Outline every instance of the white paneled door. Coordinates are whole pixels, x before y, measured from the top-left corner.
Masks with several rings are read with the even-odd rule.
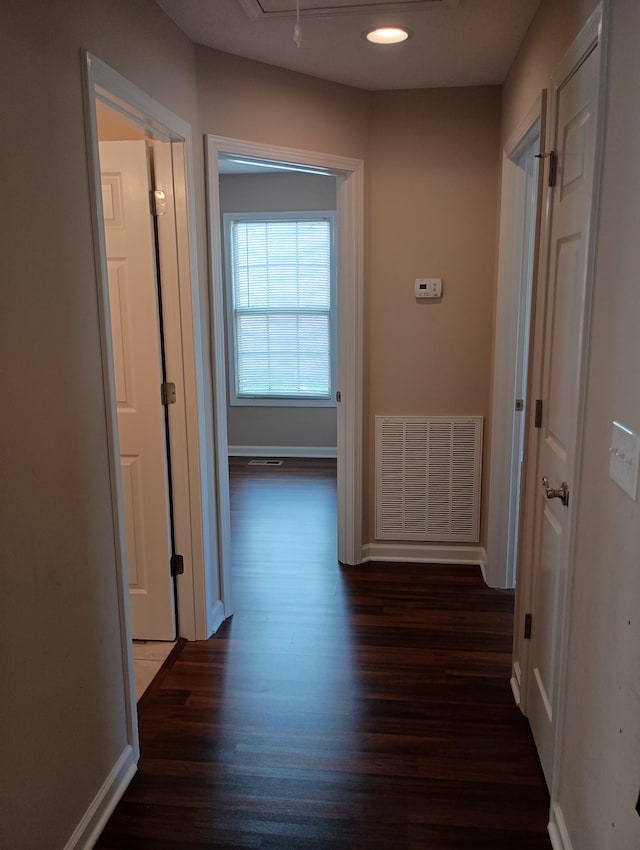
[[[577,68],[567,72],[558,86],[555,101],[555,130],[551,145],[557,153],[557,179],[552,194],[551,220],[548,247],[548,266],[542,350],[542,415],[537,443],[535,512],[534,529],[532,622],[527,711],[547,781],[551,785],[558,709],[558,697],[561,686],[560,649],[565,603],[573,506],[580,397],[580,379],[586,310],[588,243],[591,213],[596,135],[599,64],[599,49],[596,45]]]
[[[136,639],[173,640],[176,635],[173,580],[170,574],[171,544],[167,450],[164,409],[161,402],[162,364],[154,227],[150,209],[150,171],[148,146],[144,140],[100,142],[102,191],[108,270],[111,329],[117,407],[132,633]]]

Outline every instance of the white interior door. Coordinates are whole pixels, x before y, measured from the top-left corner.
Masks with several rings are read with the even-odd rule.
[[[557,153],[557,180],[552,199],[542,353],[541,394],[543,409],[537,444],[533,554],[532,630],[528,674],[528,700],[527,711],[547,782],[551,785],[559,691],[561,687],[560,652],[561,632],[565,611],[570,535],[573,516],[572,506],[580,398],[579,392],[585,319],[588,243],[591,212],[596,134],[599,50],[596,45],[575,72],[568,72],[558,87],[555,102],[555,130],[551,143]],[[560,490],[564,482],[569,491],[568,505],[548,491],[542,483],[543,475],[548,481],[548,489]]]
[[[108,265],[110,311],[123,497],[132,630],[132,637],[139,639],[172,640],[176,637],[173,580],[170,573],[171,543],[165,421],[161,399],[162,365],[154,233],[149,201],[150,183],[149,155],[146,141],[100,142],[102,193]]]

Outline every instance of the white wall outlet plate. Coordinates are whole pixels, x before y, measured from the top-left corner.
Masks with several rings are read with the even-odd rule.
[[[415,280],[415,297],[418,299],[427,299],[440,298],[442,294],[442,280],[439,278],[424,278]]]
[[[620,486],[634,501],[637,497],[638,472],[640,453],[640,437],[629,429],[614,420],[612,424],[612,431],[610,451],[610,467],[609,472],[610,478]]]

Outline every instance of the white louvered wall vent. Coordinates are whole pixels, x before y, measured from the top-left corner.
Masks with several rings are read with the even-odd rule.
[[[483,418],[479,417],[416,417],[376,416],[376,539],[436,541],[479,542],[479,531]]]

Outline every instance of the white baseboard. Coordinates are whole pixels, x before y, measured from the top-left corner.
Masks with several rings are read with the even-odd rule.
[[[127,788],[137,769],[137,764],[132,746],[127,745],[101,787],[65,846],[64,850],[91,850],[94,846],[105,826],[110,816]]]
[[[521,699],[520,691],[520,687],[515,676],[510,677],[510,683],[515,702],[518,707],[520,707]]]
[[[222,601],[217,599],[209,615],[207,632],[209,637],[216,633],[226,618],[225,617],[224,607]]]
[[[464,565],[471,564],[481,566],[486,560],[486,554],[483,547],[474,547],[452,546],[416,543],[410,544],[373,542],[375,543],[364,544],[362,552],[363,562],[374,561],[391,562],[396,561],[400,562],[433,563]]]
[[[337,458],[337,448],[333,447],[284,446],[246,446],[228,445],[228,456],[267,457],[333,458]]]
[[[559,803],[553,803],[551,810],[551,818],[548,827],[548,831],[552,845],[553,850],[573,850],[573,846],[569,836],[568,830]]]
[[[518,659],[513,661],[512,669],[513,675],[519,689],[521,685],[522,679],[522,672]]]
[[[480,566],[484,582],[488,587],[489,585],[487,574],[487,552],[483,547],[482,552],[482,557],[480,562]]]

